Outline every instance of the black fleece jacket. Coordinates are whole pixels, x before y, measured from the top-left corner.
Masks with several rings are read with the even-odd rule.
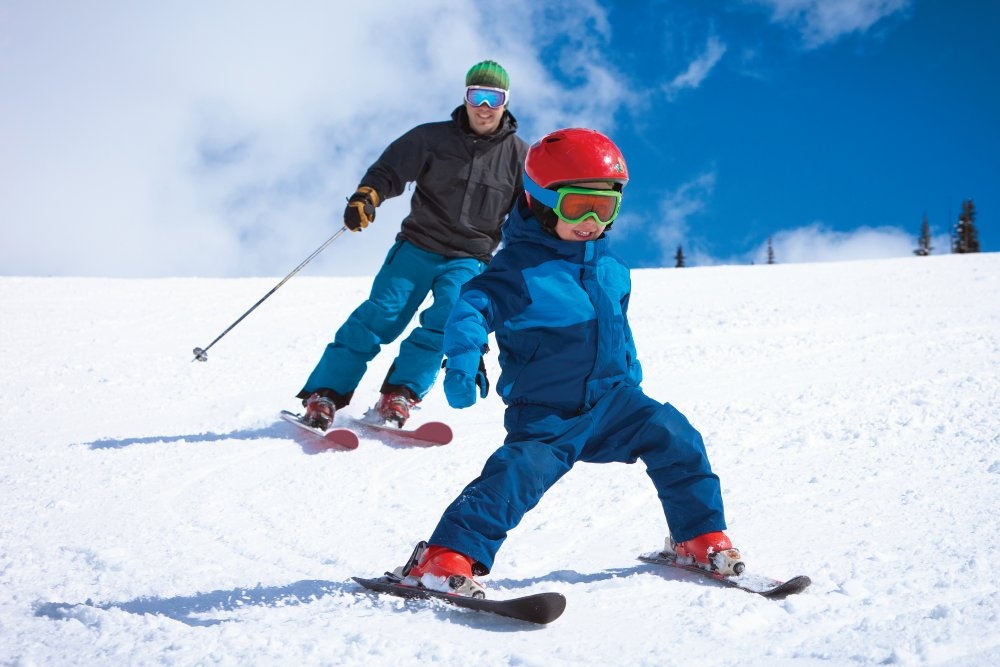
[[[359,184],[374,187],[382,201],[403,193],[408,182],[415,182],[410,213],[403,221],[397,239],[404,239],[423,249],[448,257],[474,257],[488,263],[501,240],[501,225],[523,191],[522,172],[529,145],[516,135],[517,121],[509,111],[505,112],[497,132],[487,136],[479,136],[470,128],[464,104],[453,111],[450,120],[419,125],[392,142],[366,173]]]

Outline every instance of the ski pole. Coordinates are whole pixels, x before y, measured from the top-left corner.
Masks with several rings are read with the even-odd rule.
[[[348,229],[345,225],[328,239],[318,248],[249,309],[235,321],[218,336],[205,348],[197,347],[193,349],[194,358],[192,361],[196,360],[204,362],[208,361],[207,351],[236,326],[255,309],[312,260]]]

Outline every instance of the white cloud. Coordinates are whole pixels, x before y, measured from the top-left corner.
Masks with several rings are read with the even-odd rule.
[[[767,262],[767,239],[744,255],[725,258],[714,255],[695,221],[709,209],[714,194],[717,176],[715,171],[707,171],[665,194],[659,205],[659,213],[654,224],[623,215],[621,225],[615,227],[615,235],[626,240],[641,236],[651,240],[658,249],[658,266],[674,266],[677,247],[682,247],[688,266],[706,266],[726,264],[761,264]],[[912,256],[917,246],[916,235],[892,226],[869,227],[864,226],[848,231],[832,230],[819,221],[802,227],[776,232],[770,239],[777,263],[803,263],[887,258]],[[950,250],[950,239],[945,235],[933,237],[933,254],[947,254]]]
[[[772,10],[772,21],[791,25],[801,32],[804,43],[811,48],[835,41],[844,35],[854,32],[864,32],[882,19],[905,9],[911,4],[912,0],[750,0],[754,3],[766,6]]]
[[[847,232],[831,230],[818,221],[805,227],[781,231],[771,236],[776,263],[801,263],[890,258],[912,256],[917,245],[916,236],[894,227],[861,227]],[[765,241],[750,256],[754,264],[767,263],[767,242]]]
[[[588,125],[613,134],[615,111],[630,100],[625,80],[606,66],[601,51],[610,30],[604,10],[595,2],[536,3],[520,0],[497,6],[472,0],[373,1],[349,4],[310,0],[273,3],[226,1],[215,2],[62,4],[56,20],[45,3],[22,3],[6,9],[0,51],[0,199],[3,203],[0,271],[9,275],[209,276],[284,275],[337,230],[344,202],[371,161],[395,138],[417,123],[445,119],[460,101],[465,70],[478,59],[500,60],[512,76],[512,108],[526,140],[565,125]],[[380,206],[376,224],[361,234],[348,235],[317,258],[314,269],[329,274],[371,274],[379,266],[407,208],[408,194]]]
[[[616,233],[627,239],[640,236],[654,243],[658,250],[659,264],[672,267],[678,246],[683,246],[685,257],[696,251],[695,234],[691,233],[691,218],[703,212],[714,191],[716,179],[715,171],[706,171],[665,194],[658,204],[658,214],[656,220],[643,223],[631,218],[623,218],[623,224],[615,228]]]
[[[721,59],[726,51],[726,46],[716,36],[710,36],[707,41],[704,52],[689,64],[686,70],[677,76],[665,87],[668,97],[673,98],[682,89],[698,88]]]

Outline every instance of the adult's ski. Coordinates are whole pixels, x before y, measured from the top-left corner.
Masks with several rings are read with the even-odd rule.
[[[350,428],[334,427],[325,431],[311,426],[303,421],[302,415],[285,410],[281,410],[280,415],[282,419],[310,433],[318,438],[317,442],[321,448],[354,450],[359,446],[359,438]]]
[[[408,441],[412,444],[437,445],[447,445],[454,439],[452,429],[446,423],[435,421],[421,423],[417,426],[412,428],[398,427],[388,424],[378,423],[367,418],[352,420],[363,430],[367,429],[377,434],[387,435],[393,439],[400,439],[404,441]]]

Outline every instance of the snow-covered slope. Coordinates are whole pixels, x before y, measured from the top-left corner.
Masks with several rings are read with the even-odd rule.
[[[644,366],[646,393],[678,406],[703,433],[723,484],[731,536],[753,570],[780,577],[807,573],[815,583],[805,594],[774,602],[639,563],[634,556],[661,546],[667,528],[642,465],[581,465],[559,483],[510,535],[486,584],[495,598],[545,590],[564,591],[569,605],[561,620],[541,628],[433,604],[374,597],[350,582],[351,575],[376,575],[403,562],[415,542],[428,536],[442,510],[503,439],[502,404],[494,394],[471,409],[453,412],[436,386],[414,419],[443,419],[454,425],[456,440],[444,448],[409,448],[366,437],[355,452],[317,453],[276,411],[298,406],[293,397],[334,330],[367,293],[368,280],[296,276],[213,348],[208,363],[192,362],[191,348],[205,345],[274,285],[277,280],[0,278],[0,490],[0,663],[19,665],[106,664],[738,665],[893,664],[993,665],[1000,661],[999,602],[994,553],[1000,526],[1000,254],[822,264],[647,270],[634,272],[631,320]],[[373,400],[395,348],[389,346],[373,364],[349,411],[359,416]]]

